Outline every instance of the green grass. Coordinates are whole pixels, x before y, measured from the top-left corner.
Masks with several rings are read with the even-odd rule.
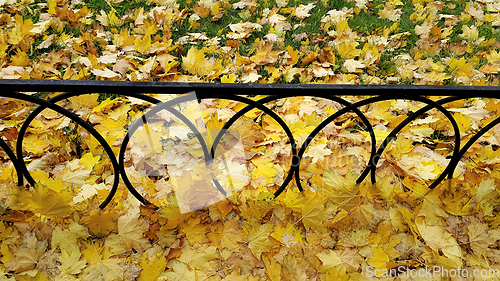
[[[115,4],[110,2],[109,4],[104,0],[84,0],[86,6],[90,9],[97,11],[103,10],[108,14],[111,10],[111,6],[115,9],[118,16],[122,16],[128,12],[133,12],[143,7],[145,12],[149,11],[151,5],[147,1],[139,0],[140,1],[134,0],[128,0],[120,2]]]
[[[41,10],[38,4],[28,4],[30,5],[23,4],[22,7],[23,8],[25,9],[25,12],[21,14],[23,19],[23,20],[32,19],[33,22],[35,23],[39,21],[40,13],[41,15]]]
[[[377,1],[370,2],[372,7],[365,10],[361,10],[358,14],[353,16],[348,22],[351,29],[362,33],[367,36],[375,34],[382,34],[384,29],[393,26],[395,22],[379,18],[378,11],[383,9],[384,1],[377,0]],[[409,0],[403,0],[404,5],[396,7],[402,10],[403,13],[397,23],[397,28],[393,33],[399,33],[408,32],[411,34],[405,37],[408,42],[406,49],[409,50],[413,48],[417,40],[419,39],[414,30],[417,23],[411,21],[410,17],[414,10],[413,3]]]
[[[120,97],[120,95],[116,94],[104,93],[100,93],[97,99],[97,101],[101,102],[107,99],[111,99],[112,100]]]
[[[386,76],[391,75],[397,72],[397,68],[395,64],[391,55],[386,53],[382,53],[381,56],[379,66],[379,70],[377,70],[376,75],[377,76]]]
[[[96,11],[105,10],[103,11],[108,12],[112,9],[110,7],[105,0],[85,0],[85,5],[90,9]]]
[[[289,45],[296,49],[300,48],[301,42],[294,39],[296,34],[306,33],[309,40],[313,39],[313,36],[323,32],[320,30],[321,26],[321,18],[326,14],[324,13],[325,9],[320,1],[310,12],[311,16],[303,20],[292,20],[291,22],[292,26],[292,30],[288,31],[285,35],[285,45]],[[301,25],[295,29],[293,29],[295,24]],[[310,48],[314,46],[309,45]]]
[[[500,41],[500,29],[492,27],[491,24],[487,23],[484,23],[483,25],[477,26],[479,35],[479,37],[484,37],[487,39],[493,38],[498,41]]]
[[[44,99],[44,101],[47,97],[48,98],[49,93],[47,92],[36,92],[33,96],[40,99]]]
[[[448,140],[449,137],[446,133],[445,135],[445,131],[441,130],[435,130],[430,136],[428,139],[432,140],[433,142],[437,141],[440,142],[444,142]]]
[[[64,47],[63,45],[57,42],[53,42],[49,47],[40,49],[36,48],[44,41],[42,37],[39,37],[32,46],[28,53],[27,54],[29,59],[33,61],[38,61],[41,55],[49,53],[52,52],[56,52],[61,50],[65,48]]]
[[[445,1],[444,4],[443,8],[440,12],[441,14],[458,15],[459,15],[464,11],[467,4],[467,2],[463,1]],[[452,9],[451,7],[450,9],[450,4],[456,6]]]

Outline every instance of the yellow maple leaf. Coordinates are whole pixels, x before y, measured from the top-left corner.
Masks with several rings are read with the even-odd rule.
[[[47,1],[48,5],[48,13],[52,15],[55,15],[56,13],[55,7],[57,7],[57,0],[49,0]]]
[[[31,33],[31,29],[33,28],[33,24],[32,19],[29,18],[25,20],[24,21],[21,15],[22,14],[15,14],[14,17],[15,22],[15,26],[9,30],[8,35],[8,43],[13,45],[17,45],[23,41],[25,37]]]
[[[443,226],[438,225],[434,226],[428,225],[423,217],[419,217],[415,222],[415,224],[421,236],[424,240],[427,246],[428,246],[436,253],[442,252],[448,261],[446,262],[456,268],[462,267],[462,259],[463,255],[462,251],[455,238],[449,232],[445,230]]]
[[[263,256],[262,259],[266,267],[266,273],[270,280],[273,281],[280,281],[281,279],[281,266],[274,258],[270,257]]]
[[[98,77],[109,78],[115,78],[119,77],[119,74],[107,68],[102,69],[104,70],[94,69],[92,69],[91,72]]]
[[[81,221],[81,223],[87,226],[92,234],[98,237],[106,237],[111,231],[115,230],[116,226],[115,218],[119,215],[115,212],[109,211],[103,211],[100,209],[96,210],[92,210],[88,216],[84,217]]]
[[[493,255],[493,253],[489,247],[497,240],[493,235],[498,235],[498,229],[489,229],[488,225],[484,223],[479,221],[478,219],[474,218],[469,226],[467,227],[468,231],[468,235],[471,248],[477,256],[481,256],[484,258],[486,258]]]
[[[142,270],[140,274],[137,279],[139,281],[157,281],[161,273],[165,270],[166,266],[166,261],[165,257],[158,254],[148,257],[147,251],[146,253],[145,251],[141,258],[139,265]]]
[[[300,19],[304,19],[310,16],[309,12],[315,7],[315,5],[311,3],[310,3],[306,5],[301,4],[294,10],[293,15],[295,18]]]
[[[158,281],[168,281],[175,280],[196,281],[196,274],[195,272],[188,269],[186,265],[180,262],[174,261],[173,263],[172,261],[172,266],[173,272],[168,271],[161,273],[160,278],[159,276]]]
[[[9,261],[5,264],[5,268],[10,271],[20,272],[28,270],[35,268],[38,262],[43,256],[46,252],[48,243],[44,240],[39,241],[34,233],[30,232],[26,232],[24,236],[22,245],[16,250],[15,254],[15,258]]]
[[[111,9],[107,16],[107,20],[110,25],[113,26],[121,26],[121,20],[118,18],[117,13],[117,12],[112,5],[108,2],[107,3]]]
[[[301,65],[304,66],[313,61],[318,57],[318,52],[313,52],[309,53],[302,58]]]
[[[327,145],[328,144],[319,142],[313,145],[309,145],[304,155],[308,157],[312,157],[312,163],[315,164],[320,160],[324,159],[325,156],[330,155],[332,154],[332,150],[328,148],[327,149]]]
[[[371,232],[370,230],[364,229],[360,229],[358,230],[354,230],[347,232],[345,232],[341,233],[341,240],[338,244],[341,246],[348,247],[356,246],[357,247],[361,247],[366,245],[370,243],[369,239],[368,239]]]
[[[299,57],[298,55],[299,51],[298,50],[294,50],[291,46],[287,46],[286,49],[286,50],[288,54],[291,58],[292,59],[292,63],[290,64],[295,65],[297,62]]]
[[[190,268],[194,270],[207,271],[207,270],[211,271],[213,269],[209,262],[217,257],[217,250],[215,246],[209,246],[206,244],[203,245],[196,248],[196,249],[188,245],[182,248],[182,253],[178,260],[186,264]]]
[[[390,3],[386,3],[386,4],[384,7],[384,9],[380,9],[378,12],[379,17],[382,19],[386,19],[394,22],[398,21],[403,13],[401,9],[395,9],[396,5]]]
[[[478,39],[479,35],[477,28],[473,25],[470,27],[466,25],[463,25],[462,28],[462,34],[459,35],[459,37],[464,39],[467,40],[473,41]]]
[[[440,198],[443,203],[443,209],[447,212],[453,215],[462,216],[469,215],[472,211],[476,203],[475,203],[468,190],[462,187],[463,188],[456,188],[451,192],[446,193]]]
[[[308,231],[311,228],[318,229],[322,229],[324,221],[332,216],[333,208],[325,206],[326,201],[328,197],[326,197],[314,192],[305,192],[304,200],[302,203],[302,215],[301,219],[305,227]]]
[[[82,260],[80,260],[81,254],[79,251],[75,251],[70,254],[63,250],[60,259],[61,265],[59,266],[58,267],[60,271],[69,274],[79,274],[84,267],[85,269],[86,263],[86,261]]]
[[[468,63],[463,57],[458,60],[455,58],[451,58],[449,62],[448,63],[450,70],[452,73],[452,75],[459,76],[463,76],[472,77],[473,75],[473,66],[469,63]]]
[[[244,83],[250,83],[257,82],[259,78],[263,77],[255,70],[252,70],[252,71],[245,73],[241,78],[241,82]]]
[[[279,226],[281,225],[276,226],[274,232],[270,235],[278,241],[289,247],[298,243],[302,243],[302,238],[301,231],[295,227],[295,226],[290,223],[289,223],[285,226]]]
[[[480,183],[475,196],[480,205],[483,210],[485,216],[487,215],[491,215],[497,199],[498,199],[499,195],[496,188],[494,179],[487,179],[489,180],[484,180]]]
[[[390,242],[382,245],[381,246],[381,250],[382,248],[389,258],[389,260],[393,260],[401,255],[398,250],[395,249],[396,246],[401,243],[401,238],[399,237],[390,237]],[[383,232],[379,231],[380,234],[385,237],[389,238],[386,234],[387,233],[391,233],[389,229],[387,232]],[[390,229],[390,225],[386,224],[389,226],[388,228]]]
[[[125,269],[120,265],[124,263],[125,259],[119,258],[110,258],[106,259],[103,259],[99,262],[95,264],[85,268],[83,273],[79,277],[83,280],[104,280],[120,280],[124,280]]]
[[[262,252],[267,252],[271,250],[272,244],[269,237],[273,230],[273,224],[262,224],[264,225],[254,226],[253,227],[248,234],[248,247],[252,252],[255,257],[260,260]]]
[[[253,63],[258,64],[271,64],[275,62],[277,60],[278,56],[281,52],[281,51],[276,49],[272,50],[274,44],[272,42],[268,41],[261,41],[257,42],[257,41],[253,44],[255,44],[256,48],[255,56],[254,54],[250,59]]]
[[[343,264],[343,262],[336,252],[332,250],[329,250],[328,253],[319,253],[315,255],[320,259],[322,263],[321,272],[324,272],[330,269],[335,268],[338,270]]]
[[[86,111],[85,110],[88,112],[92,111],[93,108],[99,105],[99,102],[97,101],[98,95],[81,95],[79,96],[73,97],[69,99],[72,103],[68,105],[71,109]]]
[[[69,231],[70,230],[63,230],[58,226],[53,230],[52,235],[52,240],[51,245],[52,249],[56,249],[58,247],[63,251],[67,253],[79,252],[81,250],[80,249],[77,243],[77,236]]]
[[[348,72],[359,72],[359,70],[357,69],[365,68],[365,66],[362,62],[352,59],[348,59],[344,62],[343,66],[347,69]]]
[[[230,73],[232,74],[222,76],[221,79],[221,83],[235,83],[237,77],[234,73]]]
[[[83,272],[79,277],[84,280],[123,280],[125,276],[125,269],[121,265],[125,263],[125,259],[119,258],[110,258],[113,254],[109,252],[109,248],[104,246],[104,242],[101,240],[90,240],[82,242],[86,246],[81,250],[82,258],[83,259],[89,262],[89,266],[85,268]]]
[[[198,243],[202,244],[208,241],[206,234],[207,230],[207,226],[201,223],[199,218],[190,218],[186,225],[184,225],[181,229],[181,231],[185,233],[187,239],[190,244],[193,245],[196,243]]]
[[[413,140],[410,138],[408,138],[403,135],[398,135],[393,147],[391,149],[394,153],[394,155],[399,155],[407,153],[412,151],[414,147],[413,144]]]
[[[66,190],[56,192],[40,184],[37,184],[31,193],[24,191],[19,191],[13,194],[19,204],[16,208],[30,210],[39,215],[50,218],[58,218],[65,217],[71,214],[74,210],[68,204],[73,200],[70,191]]]
[[[102,260],[102,254],[104,247],[104,243],[101,241],[97,241],[94,243],[95,242],[91,240],[89,241],[83,241],[83,248],[80,252],[82,255],[84,260],[88,261],[89,265],[94,265],[98,263]]]
[[[149,247],[149,243],[147,239],[143,237],[143,233],[148,227],[147,221],[139,218],[139,212],[137,211],[131,210],[124,215],[118,218],[118,233],[109,235],[106,239],[105,244],[111,248],[115,254],[119,254],[134,249],[138,251],[141,251]]]
[[[262,165],[257,166],[252,172],[252,179],[256,179],[260,177],[264,177],[266,179],[267,183],[268,184],[269,184],[273,183],[274,179],[274,177],[278,174],[278,170],[276,169],[274,164],[270,162],[269,162]]]
[[[151,43],[152,43],[151,38],[151,34],[147,33],[142,37],[143,38],[137,37],[134,41],[135,46],[134,49],[143,54],[148,53],[152,46]]]
[[[86,238],[90,236],[88,232],[87,228],[79,224],[72,220],[70,222],[69,229],[62,229],[58,226],[54,229],[52,233],[51,248],[55,250],[58,246],[62,252],[70,253],[79,252],[80,250],[77,240],[79,238]]]
[[[221,235],[220,248],[226,248],[232,251],[238,248],[245,240],[243,235],[243,231],[239,227],[238,217],[224,221],[224,229]]]
[[[335,204],[342,205],[346,204],[353,199],[356,198],[357,194],[360,189],[361,185],[356,184],[357,175],[352,172],[348,172],[344,177],[336,171],[330,171],[324,170],[322,179],[325,183],[325,187],[324,191],[325,195],[329,197]]]
[[[17,50],[16,54],[12,56],[11,57],[12,62],[11,64],[16,66],[20,66],[24,67],[29,65],[30,63],[29,57],[27,56],[26,52],[25,52],[18,50]]]
[[[12,253],[7,245],[3,243],[3,244],[0,245],[0,253],[2,254],[2,258],[1,256],[0,261],[4,264],[5,264],[9,261],[14,259],[15,258],[13,253]]]
[[[458,125],[460,132],[466,132],[470,129],[472,122],[471,118],[465,115],[458,112],[456,113],[454,113],[453,116]]]
[[[385,269],[387,268],[386,264],[390,261],[388,255],[382,249],[374,247],[371,248],[373,256],[368,259],[368,264],[369,264],[375,268],[380,270]]]
[[[25,136],[23,148],[28,152],[36,156],[36,155],[40,155],[45,153],[47,148],[49,147],[50,143],[46,134],[32,134],[26,137]]]
[[[216,202],[216,205],[222,216],[222,218],[224,218],[233,210],[233,206],[229,200],[226,199],[218,202]]]
[[[183,69],[192,74],[196,75],[200,75],[204,76],[209,74],[212,69],[211,65],[205,60],[205,55],[203,49],[199,50],[193,46],[189,50],[186,57],[182,57],[182,65]]]
[[[342,58],[345,59],[353,59],[361,54],[362,50],[356,48],[359,44],[358,42],[351,40],[346,40],[341,42],[341,43],[337,45],[337,50]]]

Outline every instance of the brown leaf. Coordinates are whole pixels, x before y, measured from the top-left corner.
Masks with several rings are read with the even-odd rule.
[[[485,74],[497,74],[499,73],[500,65],[498,64],[492,64],[488,63],[488,64],[482,66],[479,70]]]
[[[15,271],[16,273],[28,270],[35,268],[38,262],[44,255],[48,245],[47,241],[43,240],[39,241],[34,233],[30,232],[26,232],[24,236],[22,245],[19,248],[15,250],[15,258],[9,261],[5,264],[5,268],[10,271]]]
[[[7,222],[19,222],[26,221],[26,220],[34,215],[34,213],[30,211],[24,210],[19,210],[21,211],[15,210],[9,210],[7,214],[0,217],[0,220]]]

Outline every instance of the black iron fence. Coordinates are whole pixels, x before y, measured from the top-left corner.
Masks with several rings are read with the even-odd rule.
[[[459,126],[451,113],[443,105],[462,99],[479,98],[500,98],[500,87],[462,86],[373,85],[343,85],[305,84],[295,85],[265,84],[222,84],[97,81],[11,80],[0,80],[1,93],[0,97],[31,102],[39,106],[29,114],[19,130],[15,152],[4,139],[0,138],[0,145],[12,162],[17,172],[19,186],[23,186],[25,180],[31,185],[36,184],[23,159],[23,141],[28,128],[38,114],[48,108],[66,116],[89,132],[99,143],[110,158],[114,176],[114,180],[110,193],[100,206],[101,210],[107,206],[117,191],[120,176],[131,193],[144,204],[149,204],[134,187],[128,178],[124,165],[125,152],[131,135],[140,126],[148,122],[147,118],[152,116],[160,110],[166,109],[189,127],[202,146],[205,163],[212,163],[218,145],[225,132],[242,116],[253,109],[258,109],[271,117],[280,125],[287,135],[292,160],[285,179],[279,188],[274,192],[274,196],[279,196],[294,178],[299,189],[303,189],[300,179],[300,169],[301,161],[308,146],[321,130],[344,114],[352,112],[358,116],[368,132],[371,140],[371,152],[369,160],[356,183],[360,183],[370,174],[372,184],[376,181],[375,175],[377,164],[383,152],[400,131],[412,121],[432,109],[436,109],[443,113],[451,125],[454,133],[453,152],[445,169],[428,187],[433,189],[447,177],[451,178],[455,169],[467,150],[482,136],[500,122],[498,117],[480,129],[463,145],[461,141]],[[155,105],[137,122],[129,126],[129,134],[123,139],[118,157],[116,157],[110,145],[91,125],[72,112],[58,105],[60,101],[73,97],[92,93],[100,93],[115,94],[140,99]],[[327,99],[345,106],[324,120],[308,135],[303,144],[299,146],[286,122],[265,104],[278,99],[294,96],[308,96]],[[174,108],[176,104],[192,100],[210,99],[236,100],[247,105],[230,118],[216,136],[210,148],[204,140],[201,134],[186,116]],[[359,108],[376,102],[395,99],[401,99],[422,102],[425,106],[409,115],[393,129],[381,143],[377,143],[373,128],[367,117]],[[144,93],[185,94],[165,102]],[[26,93],[28,92],[62,92],[47,100]],[[365,98],[353,103],[348,101],[340,96],[364,96]],[[225,191],[215,179],[214,184],[221,193],[225,195]],[[266,96],[256,101],[247,97],[261,95]]]

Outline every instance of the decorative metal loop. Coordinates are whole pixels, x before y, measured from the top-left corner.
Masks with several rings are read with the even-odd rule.
[[[309,144],[319,132],[332,122],[337,118],[348,112],[358,108],[364,105],[366,105],[374,102],[381,101],[385,100],[386,98],[378,96],[380,97],[374,97],[351,104],[347,106],[336,112],[324,120],[311,132],[304,142],[298,154],[301,159],[306,149]],[[300,186],[300,172],[297,168],[296,175],[296,181],[298,186]],[[376,147],[376,143],[372,138],[373,143],[372,144],[372,155],[369,160],[371,161],[374,156],[373,152],[375,151],[374,146]],[[372,131],[373,133],[373,128]]]
[[[47,108],[51,109],[69,118],[77,123],[84,128],[98,140],[110,157],[111,162],[115,171],[118,170],[118,163],[109,145],[101,135],[91,126],[75,114],[55,104],[45,100],[19,93],[6,92],[2,94],[3,96],[26,101],[38,104],[43,107],[40,112]],[[30,122],[36,117],[39,113],[28,116],[32,118],[29,122],[25,122],[24,131],[22,127],[17,140],[17,161],[21,164],[17,166],[21,169],[17,172],[25,176],[30,184],[34,186],[35,182],[28,170],[23,160],[22,149],[22,141],[26,130]],[[112,190],[108,197],[112,198],[117,190]],[[22,186],[22,177],[18,177],[19,182]],[[116,187],[118,184],[117,175],[115,177]]]
[[[287,177],[284,182],[277,190],[274,194],[275,197],[279,196],[285,189],[288,184],[291,180],[295,173],[296,179],[296,184],[300,191],[303,191],[303,188],[300,182],[299,173],[300,166],[302,155],[298,155],[292,149],[292,165]],[[362,120],[365,125],[366,125],[370,135],[372,144],[371,156],[372,158],[374,154],[376,149],[376,141],[374,132],[372,127],[370,123],[364,114],[356,108],[352,109]],[[255,108],[249,105],[239,111],[232,117],[228,120],[224,126],[225,129],[227,129],[240,117]],[[318,97],[331,100],[339,103],[345,106],[353,105],[342,98],[335,96],[320,96],[310,95],[314,97]],[[284,97],[282,96],[270,96],[258,100],[259,103],[264,104]],[[305,145],[307,146],[314,137],[310,135],[306,140],[310,139]],[[294,97],[292,96],[285,96],[288,97]]]
[[[188,94],[163,103],[157,103],[154,107],[150,109],[142,116],[147,119],[161,110],[165,109],[169,111],[184,122],[195,134],[202,146],[205,156],[205,164],[212,162],[217,147],[224,134],[238,118],[250,110],[244,111],[248,106],[236,113],[231,119],[226,122],[224,126],[219,132],[215,138],[209,153],[206,144],[197,128],[183,115],[171,106],[184,102],[197,99],[217,98],[237,101],[249,104],[250,109],[257,108],[269,115],[282,126],[290,141],[292,148],[292,157],[296,157],[296,147],[294,138],[292,133],[284,121],[274,112],[260,103],[240,96],[235,96],[201,93],[203,94]],[[133,195],[141,202],[145,204],[149,203],[135,190],[126,175],[123,160],[124,162],[125,150],[130,140],[130,136],[136,131],[141,124],[140,122],[136,122],[129,128],[129,132],[123,141],[121,146],[119,159],[120,163],[120,170],[125,183]],[[275,197],[279,195],[289,183],[293,176],[294,168],[292,166],[287,177],[275,193]],[[224,194],[224,191],[218,182],[214,179],[214,183],[220,192]]]
[[[103,209],[106,205],[107,206],[116,192],[118,187],[119,182],[118,163],[112,149],[102,136],[91,126],[75,114],[71,115],[63,114],[76,122],[89,132],[94,137],[95,137],[106,152],[111,161],[114,173],[114,178],[111,190],[104,202],[101,205]],[[25,134],[29,126],[36,116],[49,106],[42,104],[39,105],[27,118],[20,130],[16,145],[17,151],[18,159],[22,159],[22,146]],[[63,93],[46,101],[54,105],[59,101],[73,97],[90,93]],[[35,181],[27,169],[25,162],[21,161],[22,163],[21,168],[28,182],[33,186],[35,185]],[[79,119],[74,119],[76,115]]]
[[[255,108],[259,108],[272,117],[284,130],[290,140],[292,156],[292,163],[287,175],[287,176],[279,188],[275,191],[274,195],[275,197],[279,196],[290,182],[292,180],[295,169],[294,160],[300,163],[300,159],[297,154],[296,148],[296,144],[292,133],[289,128],[283,120],[276,114],[263,105],[268,102],[273,101],[279,98],[278,96],[270,96],[257,101],[257,102],[248,99],[247,98],[245,102],[249,105],[239,111],[226,122],[221,131],[217,136],[214,141],[214,146],[216,147],[221,139],[225,130],[229,129],[236,121],[238,119],[246,113]],[[212,156],[214,152],[214,147],[212,147]],[[298,187],[300,191],[303,191],[302,187]]]
[[[136,197],[141,203],[146,204],[151,204],[143,198],[143,196],[138,193],[129,180],[125,170],[124,161],[126,148],[130,140],[130,136],[141,126],[140,120],[144,120],[145,125],[147,118],[151,117],[155,114],[164,109],[168,110],[169,112],[173,114],[180,119],[194,132],[200,143],[204,152],[206,162],[210,157],[207,146],[201,135],[199,131],[190,120],[178,111],[171,107],[173,105],[192,100],[196,100],[196,96],[193,97],[192,93],[166,102],[157,102],[154,107],[150,108],[147,112],[130,127],[128,132],[123,141],[120,149],[119,158],[120,172],[125,183],[127,187],[134,197]]]
[[[372,183],[375,183],[375,169],[378,162],[385,147],[389,144],[391,140],[395,139],[396,134],[404,128],[408,124],[422,114],[430,109],[435,108],[442,112],[450,121],[454,129],[455,135],[455,146],[452,158],[453,157],[458,154],[460,147],[460,134],[458,126],[455,120],[451,114],[443,107],[438,103],[423,97],[413,97],[413,101],[414,100],[429,104],[429,105],[419,110],[408,117],[395,128],[389,134],[379,148],[374,158],[370,160],[369,165],[365,169],[361,176],[359,177],[357,182],[360,183],[366,176],[369,170],[371,170],[372,177],[371,179]],[[447,167],[444,172],[433,182],[429,188],[433,188],[437,186],[446,176],[450,171]]]
[[[497,117],[495,120],[489,123],[478,132],[464,145],[460,151],[456,156],[456,157],[451,159],[449,164],[450,170],[451,171],[450,178],[452,177],[452,173],[456,167],[458,163],[465,153],[479,138],[496,125],[500,123],[500,117]]]

